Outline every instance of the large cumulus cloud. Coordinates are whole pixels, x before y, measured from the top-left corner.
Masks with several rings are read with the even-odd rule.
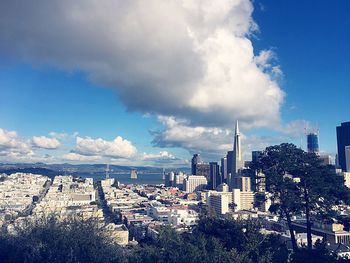
[[[168,0],[131,1],[119,0],[79,0],[75,1],[61,0],[48,1],[44,0],[32,1],[11,0],[0,2],[0,55],[39,65],[49,65],[60,69],[85,72],[89,78],[98,84],[114,89],[129,110],[185,119],[189,126],[218,127],[230,127],[236,118],[252,127],[275,125],[280,120],[280,109],[284,96],[273,75],[281,70],[269,62],[271,56],[270,52],[264,52],[255,57],[250,35],[258,28],[252,18],[253,5],[249,0]]]

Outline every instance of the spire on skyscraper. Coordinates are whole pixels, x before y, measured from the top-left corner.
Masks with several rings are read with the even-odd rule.
[[[232,168],[233,175],[237,175],[239,170],[243,168],[244,167],[244,163],[242,157],[242,153],[240,135],[238,119],[236,122],[234,139],[233,152],[233,170]]]
[[[239,129],[239,127],[238,120],[236,120],[235,132],[235,136],[240,134]]]

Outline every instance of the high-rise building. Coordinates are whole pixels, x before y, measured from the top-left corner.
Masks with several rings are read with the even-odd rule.
[[[169,187],[174,186],[174,172],[169,172],[169,173],[165,175],[165,187]]]
[[[180,173],[175,174],[173,185],[174,186],[178,187],[181,191],[183,188],[183,181],[185,177],[185,176],[182,172],[178,172]]]
[[[253,162],[258,162],[263,155],[263,152],[261,151],[252,151],[252,162],[255,163]]]
[[[264,192],[262,193],[266,192],[266,179],[265,174],[264,174],[261,172],[256,171],[255,181],[256,179],[255,186],[255,191],[257,192],[261,192],[259,193]]]
[[[319,153],[320,149],[319,148],[319,141],[318,134],[316,133],[308,133],[307,136],[307,152],[312,153],[320,154]]]
[[[341,125],[336,127],[337,135],[337,139],[338,155],[338,159],[339,165],[343,171],[346,171],[346,163],[345,148],[346,146],[350,146],[350,121],[348,122],[341,123]]]
[[[251,179],[250,177],[236,176],[237,177],[232,177],[232,188],[235,189],[239,189],[243,192],[246,192],[251,191]]]
[[[229,199],[227,195],[219,194],[211,194],[208,199],[208,204],[209,208],[212,208],[218,216],[226,214],[228,211],[229,213]]]
[[[227,164],[227,157],[223,157],[222,159],[221,157],[221,180],[222,182],[226,182],[227,184],[227,177],[228,173]]]
[[[209,182],[210,178],[210,165],[207,163],[199,163],[195,165],[195,175],[201,175],[206,177]]]
[[[244,161],[242,156],[242,152],[240,134],[238,120],[236,123],[234,140],[233,151],[233,162],[231,163],[232,167],[232,177],[234,176],[238,176],[239,171],[244,167]]]
[[[210,167],[210,175],[209,184],[209,188],[214,190],[215,189],[221,184],[221,178],[219,170],[219,166],[217,162],[211,162],[209,163]]]
[[[200,191],[206,188],[208,182],[206,177],[197,175],[191,175],[184,179],[183,184],[183,188],[185,192],[190,193],[197,191]]]
[[[220,184],[217,188],[217,191],[220,192],[229,192],[229,186],[225,183]]]
[[[248,210],[253,209],[254,205],[254,199],[255,195],[253,191],[243,192],[241,190],[240,195],[240,208],[243,210]]]
[[[228,151],[227,154],[227,175],[231,174],[232,176],[233,170],[234,154],[234,151]],[[227,181],[228,184],[231,182]],[[227,177],[228,179],[228,176]]]
[[[346,146],[345,148],[346,164],[346,171],[349,172],[350,172],[350,146]]]
[[[200,156],[200,154],[194,154],[191,162],[191,169],[192,175],[196,175],[196,165],[198,164],[202,164],[203,162]]]

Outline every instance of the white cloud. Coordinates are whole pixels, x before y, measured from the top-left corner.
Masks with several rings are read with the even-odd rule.
[[[114,140],[110,141],[105,140],[101,138],[94,139],[90,137],[83,138],[78,136],[76,139],[76,147],[74,151],[78,154],[88,156],[99,156],[115,158],[130,158],[134,156],[137,152],[136,148],[131,142],[127,140],[122,138],[121,136],[117,136]]]
[[[35,147],[47,149],[56,149],[60,146],[60,142],[55,138],[51,138],[43,136],[33,136],[32,141],[33,146]]]
[[[165,147],[163,148],[176,147],[183,148],[188,150],[190,154],[197,153],[201,153],[206,160],[217,160],[223,156],[229,151],[233,149],[233,145],[234,129],[210,128],[199,126],[193,127],[187,125],[186,121],[179,121],[172,117],[159,116],[159,121],[164,124],[165,129],[160,131],[152,131],[151,133],[154,137],[153,144],[158,147]],[[298,120],[275,127],[276,131],[274,135],[261,135],[245,134],[241,129],[241,136],[244,158],[248,161],[251,157],[251,152],[254,150],[264,150],[267,146],[279,144],[285,142],[289,142],[297,144],[299,147],[301,135],[303,137],[304,128],[306,121]]]
[[[62,157],[63,160],[77,162],[75,161],[82,162],[93,162],[102,160],[102,157],[100,156],[88,156],[75,153],[71,152],[71,153],[64,154]]]
[[[176,157],[170,153],[166,151],[159,151],[161,152],[154,154],[156,153],[143,153],[142,159],[145,160],[155,160],[164,159],[168,159],[172,160],[177,158]]]
[[[0,128],[0,155],[4,156],[11,153],[12,154],[32,154],[32,150],[29,143],[23,139],[18,137],[17,133],[14,131],[8,131],[4,129]]]
[[[233,135],[229,129],[215,128],[209,128],[200,126],[194,127],[188,126],[185,121],[178,121],[172,117],[168,117],[160,116],[159,119],[165,126],[165,130],[161,131],[155,131],[151,132],[154,136],[153,145],[160,147],[178,147],[186,149],[192,154],[198,152],[204,154],[208,157],[212,155],[217,156],[222,154],[232,148],[232,141]]]
[[[275,74],[281,74],[280,67],[271,62],[272,56],[270,51],[263,51],[255,57],[250,35],[258,29],[252,18],[253,6],[250,0],[161,0],[137,1],[115,0],[104,1],[92,0],[80,0],[26,1],[15,0],[1,2],[0,7],[0,55],[39,65],[49,65],[70,71],[74,70],[86,72],[89,78],[99,84],[114,89],[129,110],[186,119],[189,126],[228,128],[237,119],[251,127],[258,127],[276,125],[280,120],[280,107],[283,102],[284,94],[275,79]]]

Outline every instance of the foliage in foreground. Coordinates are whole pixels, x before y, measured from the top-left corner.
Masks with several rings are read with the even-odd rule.
[[[89,221],[58,222],[51,219],[29,225],[22,230],[18,230],[17,235],[11,235],[3,231],[0,236],[0,258],[2,263],[15,262],[39,263],[44,262],[57,263],[66,262],[70,263],[77,262],[85,263],[94,262],[119,263],[158,262],[162,263],[181,262],[233,262],[238,263],[297,262],[337,262],[335,258],[329,255],[325,248],[311,251],[301,250],[296,254],[290,254],[277,235],[264,236],[259,231],[260,225],[255,221],[243,221],[223,220],[209,217],[205,217],[200,220],[199,224],[192,233],[180,234],[167,226],[161,229],[158,241],[147,240],[138,246],[130,248],[122,248],[114,244],[104,234],[95,222]]]
[[[48,219],[43,219],[16,230],[16,235],[10,234],[3,231],[0,236],[0,254],[1,262],[29,262],[43,262],[58,263],[65,262],[69,263],[78,262],[119,262],[119,257],[122,253],[120,247],[113,245],[103,232],[95,221],[89,221],[75,220],[71,222],[59,222],[52,218]]]

